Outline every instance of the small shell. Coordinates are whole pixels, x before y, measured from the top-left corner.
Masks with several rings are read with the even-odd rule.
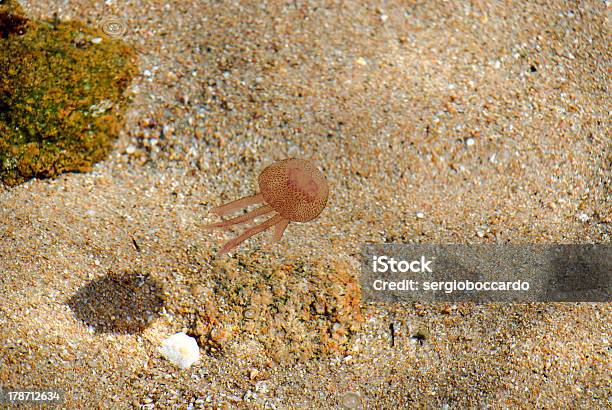
[[[169,337],[163,341],[162,345],[159,349],[161,354],[168,360],[182,369],[185,369],[189,367],[198,360],[200,356],[199,352],[199,348],[195,339],[182,332],[179,332]]]

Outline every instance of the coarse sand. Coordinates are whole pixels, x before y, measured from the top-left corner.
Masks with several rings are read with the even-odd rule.
[[[124,40],[139,52],[139,72],[130,87],[126,121],[112,154],[88,173],[73,173],[0,190],[0,386],[13,389],[55,388],[64,391],[62,408],[255,408],[284,409],[343,408],[610,408],[612,398],[610,372],[611,309],[609,303],[457,304],[385,304],[362,301],[358,287],[360,247],[365,243],[401,242],[442,243],[609,243],[612,218],[610,112],[610,2],[598,1],[270,1],[266,2],[49,0],[20,2],[28,18],[79,20],[94,27],[113,15],[127,24]],[[257,192],[257,175],[269,164],[291,156],[315,161],[331,185],[328,205],[318,219],[304,224],[291,223],[280,244],[269,245],[269,232],[250,239],[229,255],[214,256],[226,240],[242,230],[207,231],[202,228],[215,220],[208,212],[210,208]],[[203,357],[189,369],[179,370],[161,356],[157,348],[166,337],[182,331],[198,339]]]

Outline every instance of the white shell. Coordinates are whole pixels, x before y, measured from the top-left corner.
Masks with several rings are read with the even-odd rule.
[[[195,339],[187,335],[183,332],[179,332],[165,339],[159,349],[160,353],[168,360],[182,369],[185,369],[189,367],[199,359],[200,355],[199,348]]]

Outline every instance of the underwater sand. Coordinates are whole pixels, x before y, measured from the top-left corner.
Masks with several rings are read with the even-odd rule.
[[[28,17],[75,19],[95,24],[111,14],[127,19],[126,41],[138,48],[140,74],[131,85],[127,122],[110,157],[85,174],[66,174],[54,180],[34,180],[13,188],[0,188],[0,386],[19,388],[56,388],[65,391],[64,408],[340,408],[347,392],[359,393],[363,408],[605,408],[611,406],[610,349],[612,314],[609,303],[499,305],[451,304],[411,305],[360,304],[363,321],[338,351],[320,352],[313,340],[286,329],[273,340],[310,348],[303,356],[274,356],[262,339],[242,330],[227,341],[219,335],[223,348],[203,347],[201,360],[186,371],[174,367],[156,351],[164,338],[179,331],[194,331],[201,310],[209,313],[212,287],[228,271],[249,277],[249,286],[268,286],[258,275],[280,266],[291,266],[322,267],[344,266],[357,278],[360,246],[369,242],[480,243],[497,242],[609,242],[612,217],[610,115],[610,6],[605,2],[464,2],[271,2],[261,5],[240,2],[160,1],[22,1]],[[258,173],[269,163],[292,156],[314,159],[326,175],[331,187],[329,205],[316,222],[289,225],[281,244],[267,245],[268,234],[250,240],[231,256],[216,261],[213,252],[238,231],[204,231],[210,207],[256,192]],[[128,309],[135,317],[119,323],[112,309]],[[144,289],[133,305],[125,305],[133,286]],[[236,321],[230,300],[219,315]]]

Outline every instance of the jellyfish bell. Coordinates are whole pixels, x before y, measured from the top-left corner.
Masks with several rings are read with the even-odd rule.
[[[298,222],[305,222],[316,219],[326,206],[329,189],[325,178],[312,162],[301,159],[287,159],[268,166],[261,173],[259,179],[259,187],[266,203],[271,205],[277,213],[291,221]]]

